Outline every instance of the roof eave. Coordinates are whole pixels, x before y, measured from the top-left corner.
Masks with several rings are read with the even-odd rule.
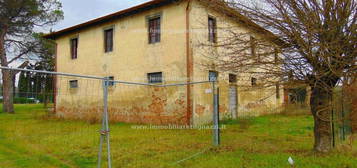
[[[91,20],[71,27],[67,28],[54,32],[52,32],[43,36],[44,38],[48,39],[52,39],[54,40],[59,37],[70,33],[90,27],[97,25],[99,25],[105,23],[124,17],[132,15],[138,13],[142,11],[148,10],[168,4],[180,0],[154,0],[147,2],[133,7],[116,12],[108,15]]]

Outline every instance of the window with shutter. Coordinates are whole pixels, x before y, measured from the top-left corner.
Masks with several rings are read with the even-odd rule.
[[[70,40],[70,45],[71,55],[71,59],[77,59],[78,57],[78,38],[74,38]]]
[[[217,28],[216,19],[211,17],[209,17],[208,20],[208,24],[209,38],[209,42],[211,42],[216,43],[217,41]]]
[[[160,17],[157,17],[149,19],[148,23],[149,27],[148,29],[149,33],[149,43],[151,44],[160,42],[161,38],[161,19]]]
[[[276,85],[276,99],[280,99],[280,85],[278,82]]]
[[[277,64],[279,60],[279,51],[276,47],[274,50],[274,62]]]
[[[251,85],[253,86],[257,86],[257,78],[253,78],[255,77],[251,78]]]
[[[257,55],[256,50],[256,44],[257,46],[256,42],[257,43],[255,38],[251,36],[250,35],[250,40],[251,52],[252,58],[255,59],[256,59],[259,63],[260,59],[259,55]]]
[[[112,52],[113,50],[113,29],[108,29],[104,31],[104,40],[105,52]]]

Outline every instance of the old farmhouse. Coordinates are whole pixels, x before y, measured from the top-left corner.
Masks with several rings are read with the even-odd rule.
[[[203,66],[203,62],[209,62],[205,55],[206,50],[199,46],[204,42],[212,44],[216,43],[217,39],[225,34],[219,27],[234,27],[243,32],[251,32],[251,36],[255,38],[263,38],[263,34],[268,32],[251,22],[234,20],[229,17],[238,17],[233,13],[229,16],[206,5],[210,0],[155,0],[52,33],[44,37],[55,40],[57,45],[56,62],[56,71],[63,72],[109,77],[115,80],[161,84],[178,83],[200,81],[208,81],[210,77],[217,77],[220,94],[219,99],[219,110],[221,118],[234,118],[238,116],[257,115],[272,112],[277,112],[283,103],[283,88],[275,86],[261,90],[255,90],[247,91],[239,86],[246,85],[253,87],[260,81],[255,76],[241,78],[239,74],[228,72],[221,72],[214,67],[214,60],[211,67]],[[212,121],[212,85],[208,83],[194,85],[165,88],[158,88],[146,86],[131,86],[115,85],[110,88],[109,108],[111,120],[134,123],[171,124],[200,124]],[[101,92],[101,86],[92,84],[87,80],[75,78],[57,79],[56,108],[56,114],[62,117],[86,119],[98,117],[101,111],[97,106],[101,106],[102,97],[89,95]],[[272,41],[272,47],[278,47]]]

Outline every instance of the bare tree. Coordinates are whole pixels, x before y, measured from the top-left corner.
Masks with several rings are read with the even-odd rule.
[[[34,33],[35,29],[39,29],[45,26],[53,24],[63,17],[63,13],[61,10],[61,3],[57,0],[0,0],[0,54],[1,66],[19,65],[18,68],[25,68],[32,55],[43,52],[43,46],[39,36]],[[12,72],[4,70],[2,71],[3,87],[3,112],[14,113],[13,102],[13,96],[12,91],[14,81],[13,80],[17,72]]]
[[[213,52],[208,55],[214,56],[216,66],[222,70],[238,72],[258,77],[263,81],[260,86],[271,86],[278,82],[288,84],[297,84],[297,82],[311,86],[311,98],[310,105],[315,124],[314,129],[315,140],[314,149],[319,152],[329,152],[332,146],[331,115],[332,109],[331,105],[333,89],[341,82],[355,80],[357,70],[356,66],[357,52],[356,48],[357,42],[356,26],[357,14],[357,1],[351,0],[257,0],[255,5],[241,0],[208,0],[203,2],[214,10],[225,11],[225,16],[235,20],[249,27],[249,32],[236,31],[232,28],[222,28],[226,35],[224,37],[220,36],[216,44],[206,44],[218,48],[220,52]],[[251,37],[252,33],[256,35]]]

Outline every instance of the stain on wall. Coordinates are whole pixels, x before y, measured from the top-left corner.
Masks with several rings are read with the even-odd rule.
[[[175,88],[154,88],[142,88],[135,91],[135,94],[132,90],[128,93],[124,94],[121,96],[109,96],[109,107],[108,109],[110,117],[110,121],[115,122],[137,123],[144,124],[158,124],[162,125],[169,124],[176,124],[183,125],[187,123],[186,119],[187,111],[184,93],[179,89],[186,89],[184,88],[177,89]],[[71,119],[78,119],[91,121],[95,120],[100,121],[102,114],[103,106],[97,106],[103,103],[101,102],[89,102],[89,100],[81,99],[78,97],[74,100],[68,102],[62,97],[59,101],[61,102],[57,109],[57,115],[62,118]],[[127,96],[138,95],[135,97],[127,97]],[[142,90],[146,90],[150,90],[150,93]],[[144,93],[148,93],[150,94],[142,94]]]

